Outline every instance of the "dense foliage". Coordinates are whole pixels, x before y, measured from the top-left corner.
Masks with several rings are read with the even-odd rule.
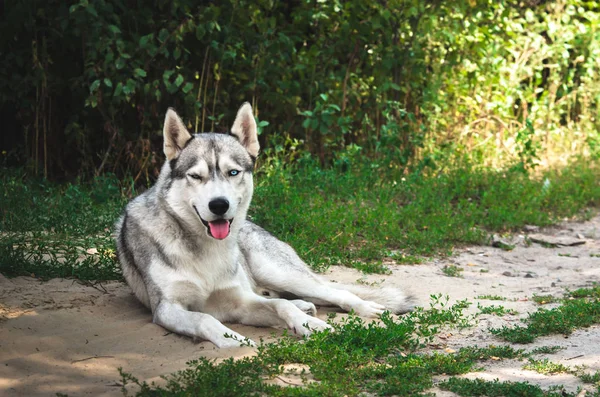
[[[525,170],[560,155],[595,151],[597,144],[599,78],[596,71],[600,57],[598,25],[600,10],[596,3],[577,0],[496,2],[491,0],[427,1],[410,0],[368,1],[199,1],[185,0],[146,2],[135,0],[28,1],[14,0],[0,5],[0,112],[4,129],[0,142],[5,164],[27,164],[32,171],[52,177],[110,172],[134,176],[137,183],[153,179],[162,160],[160,131],[166,107],[175,107],[195,130],[226,131],[239,104],[251,101],[259,118],[266,161],[313,155],[323,164],[344,160],[347,152],[361,151],[382,167],[432,166],[448,153],[466,153],[490,164],[513,163]]]

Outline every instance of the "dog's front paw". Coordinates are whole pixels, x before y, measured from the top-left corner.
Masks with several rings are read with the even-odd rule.
[[[258,345],[254,341],[241,335],[237,333],[230,334],[226,334],[222,337],[212,341],[218,348],[229,348],[247,346],[255,347]]]
[[[369,301],[363,301],[358,304],[353,306],[352,308],[357,315],[363,317],[368,317],[375,318],[380,316],[387,309],[382,305],[375,302]]]
[[[297,320],[291,330],[296,334],[302,336],[309,336],[315,331],[322,331],[326,329],[332,329],[332,327],[324,321],[318,318],[310,316],[306,316],[305,318]]]
[[[316,316],[317,312],[315,305],[313,303],[298,299],[299,300],[295,300],[289,301],[292,303],[301,310],[305,313],[310,316]]]

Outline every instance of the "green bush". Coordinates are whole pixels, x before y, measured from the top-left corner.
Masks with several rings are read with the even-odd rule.
[[[193,130],[226,131],[239,104],[250,100],[260,121],[263,147],[287,153],[292,147],[316,157],[322,165],[332,165],[347,146],[358,147],[381,166],[399,169],[439,166],[456,155],[492,165],[515,163],[525,170],[573,153],[588,154],[598,149],[598,76],[595,70],[600,50],[597,29],[600,11],[595,3],[572,0],[551,2],[439,1],[395,0],[377,3],[363,0],[283,2],[253,1],[198,2],[190,0],[139,2],[115,0],[45,1],[16,0],[4,3],[0,25],[0,109],[6,134],[0,142],[5,164],[29,165],[30,171],[57,178],[108,172],[133,176],[136,184],[149,182],[156,176],[162,157],[160,132],[166,107],[176,107]]]

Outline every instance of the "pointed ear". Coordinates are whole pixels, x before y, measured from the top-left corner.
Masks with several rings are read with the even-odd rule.
[[[253,114],[251,105],[247,102],[245,102],[238,111],[236,118],[231,129],[231,134],[237,137],[240,142],[246,149],[253,158],[256,158],[260,149],[257,134],[257,126]]]
[[[185,145],[192,137],[188,131],[180,118],[172,108],[169,108],[166,115],[163,131],[164,141],[163,151],[169,161],[178,157],[181,151],[185,146]]]

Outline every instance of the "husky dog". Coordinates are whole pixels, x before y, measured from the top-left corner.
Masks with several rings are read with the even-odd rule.
[[[388,288],[371,289],[358,286],[347,286],[329,283],[312,273],[291,247],[246,219],[253,191],[252,173],[259,150],[256,125],[251,106],[246,102],[239,110],[229,134],[205,133],[191,135],[173,108],[167,111],[163,132],[166,161],[154,186],[130,202],[116,225],[116,246],[124,277],[139,300],[152,311],[154,322],[175,333],[210,341],[218,347],[239,346],[244,337],[225,326],[224,321],[256,326],[285,327],[300,335],[310,335],[313,331],[331,328],[328,324],[316,317],[315,304],[337,306],[347,311],[353,310],[360,316],[375,317],[387,310],[396,313],[408,312],[412,306],[409,299],[398,289]]]

